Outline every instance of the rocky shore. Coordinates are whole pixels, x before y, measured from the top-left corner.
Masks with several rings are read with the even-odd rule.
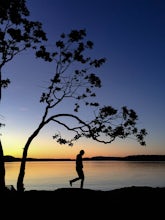
[[[60,218],[68,217],[77,219],[80,214],[83,218],[88,216],[92,216],[101,217],[109,215],[127,217],[132,217],[132,219],[145,216],[149,217],[155,217],[159,219],[158,217],[164,214],[165,187],[161,188],[157,187],[154,188],[150,187],[139,187],[133,186],[107,191],[103,191],[87,189],[71,188],[60,188],[53,191],[44,191],[34,190],[26,191],[22,193],[15,191],[10,191],[4,194],[4,197],[1,196],[1,200],[5,208],[7,207],[14,210],[21,210],[26,213],[26,217],[33,215],[34,217],[39,216],[44,217],[44,216],[48,219],[54,215],[60,215]]]

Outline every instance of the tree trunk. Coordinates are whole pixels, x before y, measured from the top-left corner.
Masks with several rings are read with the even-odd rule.
[[[32,141],[38,134],[41,129],[44,125],[43,121],[39,126],[34,132],[28,139],[27,144],[26,142],[24,149],[23,147],[23,152],[20,168],[20,170],[17,182],[17,191],[21,192],[25,192],[23,191],[25,190],[23,180],[24,182],[25,170],[26,162],[28,149]]]
[[[3,151],[1,140],[0,141],[0,192],[4,192],[6,188],[5,185],[5,165]]]
[[[20,167],[20,171],[17,182],[17,191],[21,192],[25,192],[23,191],[25,190],[23,182],[25,173],[25,169],[27,154],[28,147],[27,144],[23,151],[23,154]]]

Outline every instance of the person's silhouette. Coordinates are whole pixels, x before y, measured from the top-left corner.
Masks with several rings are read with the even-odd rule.
[[[85,153],[84,150],[80,150],[79,154],[77,154],[76,159],[76,171],[78,175],[79,176],[69,181],[71,187],[72,185],[72,183],[77,181],[80,180],[81,180],[80,187],[81,188],[83,188],[84,180],[85,176],[84,178],[83,165],[83,161],[82,157],[84,154]]]

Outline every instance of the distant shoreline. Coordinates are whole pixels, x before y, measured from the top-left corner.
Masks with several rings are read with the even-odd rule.
[[[131,156],[119,157],[113,157],[101,156],[97,156],[89,158],[84,158],[84,161],[165,161],[165,155],[129,155]],[[66,159],[60,158],[62,159],[50,158],[27,158],[26,162],[27,161],[73,161],[76,159]],[[12,156],[7,156],[9,155],[5,156],[4,157],[4,161],[7,162],[20,162],[21,160],[21,158],[16,158]]]

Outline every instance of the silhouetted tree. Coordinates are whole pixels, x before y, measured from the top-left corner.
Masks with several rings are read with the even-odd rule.
[[[0,99],[1,101],[2,89],[8,87],[10,81],[8,78],[4,79],[2,77],[2,70],[5,65],[9,62],[17,55],[26,50],[31,48],[32,49],[37,50],[37,45],[43,41],[47,40],[45,32],[42,29],[42,25],[40,22],[36,22],[28,20],[27,18],[30,14],[26,6],[26,0],[0,0]],[[0,190],[5,188],[5,171],[3,159],[3,153],[2,144],[0,140]],[[1,122],[0,126],[3,125]]]
[[[147,133],[145,129],[138,130],[137,123],[138,117],[135,111],[124,106],[119,111],[111,106],[106,106],[100,107],[99,103],[95,101],[96,94],[95,93],[95,89],[101,87],[101,79],[92,71],[100,68],[104,64],[106,60],[105,58],[97,59],[87,56],[87,51],[93,49],[93,42],[86,40],[86,30],[73,30],[68,34],[62,34],[60,40],[56,42],[56,51],[49,56],[45,51],[45,47],[42,46],[37,53],[38,57],[43,56],[46,60],[48,59],[55,63],[55,72],[51,80],[46,92],[43,93],[40,100],[45,106],[41,122],[36,129],[28,139],[24,147],[20,169],[17,182],[17,191],[24,191],[24,183],[23,183],[25,172],[26,160],[29,147],[34,138],[38,135],[42,128],[51,122],[64,128],[70,132],[70,139],[68,140],[62,137],[60,133],[54,133],[53,138],[60,144],[67,144],[71,147],[74,142],[83,137],[92,139],[101,143],[107,144],[113,142],[117,137],[123,139],[133,135],[141,145],[145,145],[144,137],[145,137]],[[84,108],[88,108],[89,112],[93,111],[93,115],[90,120],[86,115],[80,113],[80,107]],[[69,103],[69,108],[58,108],[64,103]]]

